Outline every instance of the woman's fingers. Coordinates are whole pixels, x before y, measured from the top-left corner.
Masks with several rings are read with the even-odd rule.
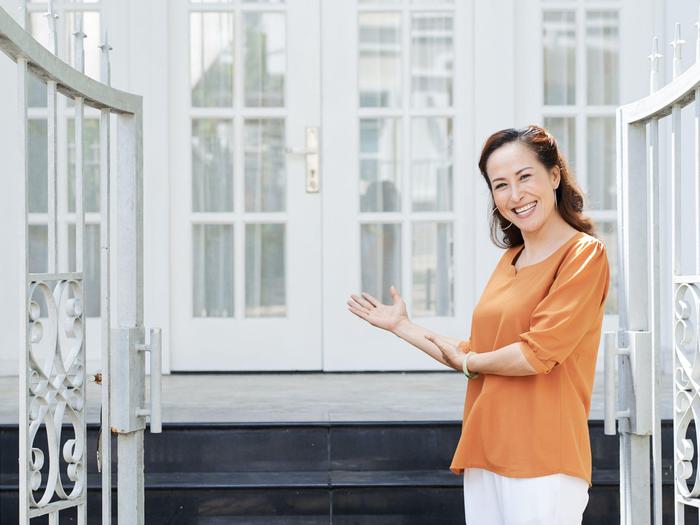
[[[367,315],[369,314],[365,311],[351,305],[347,307],[352,313],[364,320],[366,320]]]
[[[381,304],[379,300],[375,298],[371,295],[365,292],[362,292],[362,296],[370,302],[375,307]]]
[[[375,305],[373,305],[368,301],[354,294],[351,294],[352,299],[356,302],[356,306],[361,307],[366,309],[370,309]]]

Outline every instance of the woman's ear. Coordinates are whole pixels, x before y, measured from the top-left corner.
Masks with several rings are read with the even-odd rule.
[[[551,175],[552,173],[552,181],[554,189],[557,189],[560,183],[561,177],[560,169],[559,166],[555,166],[552,170]]]

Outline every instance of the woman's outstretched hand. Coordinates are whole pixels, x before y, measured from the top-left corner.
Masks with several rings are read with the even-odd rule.
[[[389,305],[384,304],[366,292],[362,292],[361,297],[351,293],[351,299],[347,302],[349,310],[372,325],[392,332],[400,322],[409,320],[405,303],[394,286],[390,286],[390,291],[393,300],[393,304]]]

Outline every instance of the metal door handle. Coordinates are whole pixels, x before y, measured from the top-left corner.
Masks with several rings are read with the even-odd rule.
[[[319,127],[307,127],[305,133],[306,139],[306,149],[300,149],[289,147],[285,147],[285,153],[291,155],[306,156],[306,175],[305,180],[307,193],[318,193],[320,184],[319,163]]]

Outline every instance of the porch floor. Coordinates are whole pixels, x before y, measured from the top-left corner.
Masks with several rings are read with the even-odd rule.
[[[466,385],[463,374],[447,372],[326,373],[297,373],[170,374],[162,377],[162,405],[164,422],[182,423],[193,422],[261,422],[424,421],[461,421]],[[18,378],[14,376],[0,376],[0,424],[18,424]],[[99,422],[100,387],[89,382],[87,392],[87,423]],[[596,377],[589,419],[603,420],[603,376],[600,372]],[[672,392],[669,384],[663,388],[661,407],[662,419],[672,419]]]

